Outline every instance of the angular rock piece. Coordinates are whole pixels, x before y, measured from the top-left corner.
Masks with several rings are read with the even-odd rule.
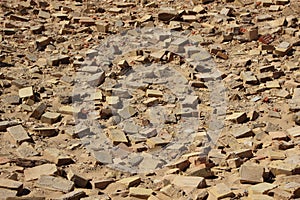
[[[67,176],[69,180],[74,182],[77,187],[85,188],[87,185],[89,180],[85,178],[81,175],[78,174],[78,173],[71,169],[68,173]]]
[[[39,151],[38,153],[33,146],[26,142],[23,143],[19,146],[17,150],[20,155],[20,156],[25,158],[39,155]]]
[[[33,88],[31,87],[27,87],[19,89],[19,97],[22,98],[28,98],[33,96],[34,95],[33,90]]]
[[[247,114],[244,112],[236,112],[238,113],[234,113],[227,117],[226,119],[230,121],[232,121],[236,123],[242,123],[247,120]]]
[[[8,133],[9,132],[13,139],[17,144],[21,144],[21,143],[26,141],[30,141],[31,139],[28,135],[24,128],[23,129],[22,125],[19,125],[15,126],[7,128]]]
[[[117,108],[120,103],[120,98],[117,96],[107,96],[106,99],[106,103],[107,101],[108,105],[111,105]]]
[[[205,9],[202,5],[198,5],[194,7],[193,10],[194,12],[199,13],[203,12]]]
[[[146,92],[146,96],[149,97],[162,97],[163,95],[163,93],[162,92],[158,90],[154,90],[148,89]]]
[[[67,55],[55,55],[57,56],[53,56],[49,58],[48,63],[52,66],[59,66],[61,64],[68,64],[70,61],[70,57]]]
[[[158,19],[162,21],[170,21],[176,18],[178,14],[175,10],[171,9],[166,10],[168,9],[164,10],[163,10],[158,13]]]
[[[293,138],[300,137],[300,126],[298,126],[291,128],[287,129],[287,131],[288,135],[292,137]]]
[[[199,100],[198,96],[186,96],[183,102],[182,103],[182,107],[187,107],[196,108],[197,104],[198,106]]]
[[[148,99],[143,102],[143,104],[148,105],[146,106],[151,106],[157,104],[159,102],[158,98],[154,97],[152,97]]]
[[[110,164],[114,161],[111,160],[113,160],[112,156],[109,152],[105,151],[94,151],[93,153],[95,158],[101,163],[99,164]]]
[[[242,162],[243,161],[239,158],[232,158],[234,159],[230,159],[226,160],[228,166],[232,168],[237,168],[241,166]]]
[[[271,135],[272,140],[286,140],[287,138],[287,134],[285,132],[281,131],[272,131],[274,132],[269,132],[270,137]]]
[[[253,133],[251,129],[247,126],[243,126],[238,128],[233,130],[232,133],[236,139],[237,138],[249,137],[253,136]]]
[[[208,178],[213,176],[213,172],[208,167],[201,165],[195,167],[191,167],[186,170],[186,174],[189,176],[196,176],[201,177]]]
[[[254,166],[246,165],[242,165],[240,168],[240,175],[241,177],[240,182],[243,183],[251,183],[249,184],[258,183],[262,183],[263,181],[264,167],[260,166]]]
[[[8,129],[6,128],[13,126],[15,126],[19,123],[12,121],[0,121],[0,131],[4,131]]]
[[[113,130],[109,130],[108,135],[109,137],[115,145],[121,143],[128,143],[128,140],[124,132],[120,130],[116,129],[111,129]]]
[[[181,170],[182,171],[184,171],[190,164],[189,160],[187,159],[181,159],[179,160],[174,162],[167,165],[166,166],[166,167],[173,168],[177,168]]]
[[[52,190],[64,192],[66,193],[72,191],[74,187],[74,183],[71,181],[64,179],[60,177],[56,177],[47,175],[41,175],[37,182],[37,186]]]
[[[227,185],[223,183],[219,183],[221,184],[218,184],[208,189],[210,197],[210,198],[215,199],[221,199],[230,197],[234,197],[235,195]]]
[[[43,153],[43,157],[48,160],[54,163],[58,166],[70,164],[74,162],[70,156],[66,155],[58,149],[54,148],[47,148]]]
[[[32,168],[28,168],[24,170],[25,180],[28,181],[34,180],[39,178],[42,175],[52,175],[57,173],[58,172],[57,168],[55,164],[44,164]]]
[[[203,177],[189,176],[188,177],[184,176],[176,176],[173,181],[172,183],[176,186],[186,188],[184,187],[193,188],[204,188],[206,186],[206,182],[204,178]]]
[[[253,154],[251,149],[241,149],[234,151],[235,154],[241,158],[249,158],[253,157]]]
[[[15,105],[19,105],[20,104],[20,100],[19,95],[9,95],[5,97],[4,101],[8,104]]]
[[[54,127],[36,127],[32,129],[32,130],[36,132],[36,136],[37,135],[48,137],[52,137],[57,135],[58,133],[58,129]]]
[[[86,194],[84,191],[73,191],[71,192],[70,192],[59,197],[60,198],[56,198],[53,200],[76,200],[83,199],[84,196],[85,198]]]
[[[68,106],[64,106],[60,107],[58,112],[60,112],[62,114],[72,115],[78,113],[79,111],[75,108],[72,106],[66,105]]]
[[[284,160],[286,157],[285,153],[280,151],[276,151],[270,150],[268,152],[268,156],[270,159],[271,160]]]
[[[95,87],[98,86],[103,83],[103,82],[105,78],[105,72],[101,72],[94,74],[90,77],[89,78],[88,82],[90,85]]]
[[[280,188],[276,188],[273,190],[272,191],[274,194],[274,199],[277,200],[291,199],[293,198],[293,194],[286,191]]]
[[[96,27],[98,32],[105,33],[107,33],[109,29],[109,24],[107,23],[96,23]]]
[[[44,123],[52,124],[56,122],[57,122],[61,115],[60,113],[47,112],[45,113],[41,116],[41,121]]]
[[[12,190],[16,190],[19,195],[22,192],[23,188],[23,183],[21,182],[9,179],[6,179],[0,178],[0,188],[8,189]]]
[[[257,79],[253,73],[254,72],[249,71],[245,71],[241,73],[241,78],[242,78],[244,83],[249,84],[257,84],[258,80],[257,82]]]
[[[249,41],[257,40],[258,38],[258,28],[252,28],[252,29],[246,32],[245,34],[246,36]]]
[[[118,62],[118,66],[123,69],[129,68],[130,67],[127,61],[126,60],[122,60]]]
[[[117,183],[121,183],[125,185],[127,188],[136,186],[141,182],[141,178],[138,176],[131,176],[133,177],[124,178],[118,181],[117,182]]]
[[[281,56],[283,56],[289,53],[292,49],[292,45],[288,42],[282,42],[277,46],[275,47],[274,54]]]
[[[295,165],[282,160],[274,160],[276,161],[272,161],[268,166],[268,167],[273,175],[275,175],[275,176],[283,174],[284,175],[292,175],[294,171],[295,167]]]
[[[16,198],[18,192],[17,191],[8,189],[0,188],[0,194],[1,198],[6,200],[6,199],[10,198],[10,197],[14,199],[17,198],[17,196]]]
[[[153,192],[153,190],[151,189],[142,188],[138,187],[132,187],[130,188],[129,189],[129,196],[136,197],[142,199],[148,199],[148,197],[150,197]]]
[[[152,58],[157,62],[158,62],[162,59],[166,52],[165,50],[160,50],[162,51],[157,51],[153,52],[150,54],[151,58]]]
[[[114,180],[112,179],[108,179],[104,180],[94,180],[91,182],[93,187],[93,188],[104,189],[110,184],[114,182]]]
[[[135,115],[137,112],[138,111],[134,110],[136,109],[130,106],[127,106],[125,107],[118,112],[118,113],[122,118],[127,119]]]
[[[37,119],[39,119],[45,111],[47,107],[48,106],[44,103],[40,103],[33,111],[30,116],[31,117]]]
[[[293,194],[294,198],[299,198],[300,196],[300,183],[298,182],[290,182],[280,187],[283,189],[286,191],[287,191]]]
[[[145,155],[143,159],[142,162],[140,162],[139,166],[139,170],[143,172],[147,172],[151,170],[154,170],[161,167],[161,166],[166,163],[165,162],[159,159],[155,158],[149,157],[149,155],[146,156]]]
[[[146,143],[150,148],[154,148],[156,147],[165,145],[169,143],[169,141],[164,139],[160,137],[153,137],[148,139],[147,139]]]
[[[29,29],[31,30],[33,34],[41,34],[44,30],[45,32],[45,27],[42,25],[36,25],[38,26],[34,26]]]
[[[29,18],[21,16],[22,15],[18,15],[12,14],[14,15],[10,15],[10,20],[21,21],[26,22],[30,20]]]
[[[267,192],[277,187],[277,185],[269,183],[263,182],[265,183],[259,183],[250,187],[248,190],[249,190],[249,195],[252,196],[250,195],[261,194],[267,194]]]
[[[140,134],[148,138],[153,137],[155,137],[157,135],[157,131],[156,128],[147,128],[149,129],[142,130],[141,129]]]
[[[36,40],[36,45],[39,50],[46,47],[51,42],[52,38],[48,37],[42,37]]]

